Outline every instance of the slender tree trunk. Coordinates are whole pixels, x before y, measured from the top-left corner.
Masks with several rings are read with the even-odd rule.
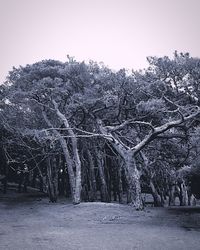
[[[162,207],[164,205],[161,200],[161,198],[158,193],[156,189],[152,180],[150,178],[150,185],[152,193],[152,194],[154,201],[154,206],[157,207]]]
[[[6,194],[7,192],[7,175],[3,181],[3,193]]]
[[[188,194],[187,187],[184,180],[183,181],[181,185],[182,197],[182,204],[180,205],[184,206],[187,206],[188,204],[189,199],[188,198]]]
[[[123,202],[122,201],[123,193],[122,180],[121,167],[119,167],[118,172],[118,190],[117,191],[119,203]]]
[[[175,194],[176,185],[174,184],[172,184],[169,191],[169,206],[175,206],[175,197],[176,199]]]
[[[49,198],[51,202],[55,202],[57,201],[58,193],[58,176],[57,169],[55,163],[55,159],[50,159],[48,156],[47,161],[47,170],[48,186]]]
[[[189,197],[188,201],[188,205],[191,206],[196,206],[196,199],[192,193]]]
[[[70,186],[72,198],[74,203],[74,199],[75,183],[75,178],[73,168],[73,163],[71,159],[70,154],[68,149],[67,144],[64,138],[62,137],[59,138],[59,139],[62,149],[66,162],[67,166],[67,168],[69,179]]]
[[[159,194],[159,195],[161,199],[161,206],[163,207],[166,203],[166,198],[163,190],[161,190]]]
[[[101,201],[106,202],[110,202],[110,199],[108,193],[108,189],[107,184],[105,179],[104,166],[103,158],[100,152],[96,151],[97,161],[98,168],[99,172],[99,174],[101,185]]]
[[[38,176],[39,180],[39,188],[41,192],[47,193],[48,189],[47,191],[47,180],[45,176],[39,176],[41,175]]]
[[[34,173],[31,173],[30,180],[31,185],[30,183],[30,185],[35,188],[36,186],[36,185],[37,171],[36,170],[32,172]]]
[[[81,170],[80,161],[76,162],[76,159],[74,159],[76,167],[75,172],[74,174],[73,166],[73,162],[70,155],[65,139],[62,137],[60,137],[59,140],[61,144],[64,156],[67,164],[67,168],[68,172],[70,185],[72,198],[74,204],[79,204],[81,199]]]
[[[74,177],[75,177],[74,182],[75,180],[74,187],[74,196],[73,194],[74,199],[73,200],[74,204],[79,204],[81,200],[81,163],[78,150],[77,140],[76,136],[71,128],[70,129],[69,123],[67,119],[63,113],[59,110],[58,105],[53,99],[52,102],[55,108],[56,112],[56,113],[59,118],[64,124],[71,138],[72,147],[73,155],[73,161],[75,166],[75,170]]]
[[[90,151],[88,149],[87,152],[89,164],[89,177],[90,189],[90,193],[89,197],[91,201],[95,201],[97,199],[96,194],[97,189],[96,184],[95,170],[94,161]]]
[[[8,172],[8,168],[6,163],[4,166],[5,177],[3,181],[3,193],[6,194],[7,192],[7,186]]]
[[[110,176],[111,176],[111,186],[113,193],[113,197],[114,201],[117,201],[118,191],[118,183],[119,185],[118,176],[118,169],[114,168],[116,169],[113,169],[113,165],[111,169],[112,169]]]
[[[61,145],[63,152],[67,165],[68,172],[72,197],[74,205],[75,204],[79,204],[81,199],[81,164],[78,152],[77,145],[77,141],[73,132],[72,130],[71,133],[73,133],[72,137],[73,159],[70,155],[66,141],[59,132],[55,129],[54,129],[52,130],[56,137],[59,138],[59,141]],[[65,124],[65,125],[67,129],[68,124],[67,120],[63,114],[58,110],[57,106],[56,105],[56,110],[59,117]],[[45,112],[43,112],[43,116],[45,120],[49,127],[53,128],[53,127]],[[73,169],[74,164],[75,166],[75,172]]]
[[[76,169],[75,176],[75,183],[74,200],[74,204],[79,204],[81,200],[81,187],[82,189],[81,182],[81,163],[78,152],[77,147],[74,153],[74,160]]]
[[[193,194],[192,193],[192,189],[190,185],[187,185],[187,192],[188,202],[188,206],[196,206],[196,200]]]

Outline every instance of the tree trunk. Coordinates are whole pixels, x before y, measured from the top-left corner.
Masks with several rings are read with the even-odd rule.
[[[188,205],[191,206],[196,206],[196,199],[192,193],[189,197],[188,201]]]
[[[7,175],[3,181],[3,193],[6,194],[7,192]]]
[[[75,204],[79,204],[81,199],[81,164],[78,152],[77,145],[77,141],[74,134],[72,130],[69,129],[70,133],[70,135],[72,138],[73,160],[70,155],[67,144],[65,139],[56,129],[52,129],[53,132],[56,137],[59,138],[59,141],[61,145],[63,152],[67,165],[68,172],[72,197],[74,205]],[[68,122],[64,115],[60,112],[58,108],[55,103],[56,112],[58,116],[64,123],[66,128],[70,127],[69,126]],[[43,116],[45,120],[49,127],[53,128],[53,126],[47,116],[45,112],[43,110]],[[75,172],[73,169],[74,164],[75,166]]]
[[[143,202],[142,199],[141,190],[140,179],[141,173],[138,169],[136,165],[135,160],[134,151],[130,149],[130,150],[125,149],[119,144],[114,143],[113,145],[114,147],[119,153],[123,159],[125,164],[124,165],[126,176],[126,177],[128,184],[128,192],[127,201],[138,210],[143,210],[144,208]]]
[[[115,167],[113,164],[112,168],[113,170],[110,175],[112,178],[113,195],[114,202],[118,200],[120,204],[122,201],[123,193],[122,180],[121,171],[121,167],[116,161]]]
[[[37,175],[37,171],[36,170],[32,172],[30,176],[30,184],[34,189],[36,186],[36,181]]]
[[[7,184],[8,172],[8,168],[6,163],[4,166],[5,177],[3,181],[3,193],[6,194],[7,192]]]
[[[97,123],[101,132],[105,137],[105,139],[109,140],[109,141],[115,149],[120,155],[123,159],[125,163],[125,167],[129,189],[131,197],[131,203],[136,209],[137,210],[141,210],[144,208],[142,200],[140,181],[140,176],[141,174],[139,170],[137,169],[135,161],[135,154],[136,154],[151,140],[152,136],[147,137],[142,141],[135,146],[134,149],[127,146],[118,139],[113,136],[108,127],[103,127],[103,122],[99,119],[97,119]]]
[[[61,144],[64,156],[67,164],[67,168],[68,172],[70,185],[71,193],[74,205],[75,204],[79,204],[81,199],[81,165],[79,157],[74,157],[74,163],[73,162],[70,155],[67,145],[67,144],[64,138],[60,136],[59,140]],[[76,168],[74,173],[73,166],[75,163]]]
[[[123,202],[122,201],[123,193],[122,180],[121,167],[118,169],[118,190],[117,191],[119,203]]]
[[[73,201],[74,203],[75,201],[74,195],[75,191],[75,177],[73,169],[73,163],[71,158],[70,155],[67,145],[67,144],[64,138],[62,137],[59,138],[59,139],[62,149],[65,159],[67,165],[67,169],[69,178],[70,188]]]
[[[73,155],[73,160],[75,167],[74,178],[75,176],[74,183],[73,202],[75,204],[79,204],[81,200],[81,163],[78,150],[77,141],[76,135],[75,135],[73,130],[70,127],[68,120],[63,113],[59,110],[58,105],[55,100],[52,100],[52,102],[55,108],[57,116],[58,116],[60,120],[64,123],[65,127],[67,130],[71,139]]]
[[[58,175],[56,166],[55,161],[55,159],[50,159],[48,156],[47,161],[47,172],[48,184],[48,188],[49,198],[51,202],[55,202],[57,201],[58,193]]]
[[[110,198],[109,197],[107,184],[105,178],[104,168],[103,164],[104,164],[102,156],[100,152],[96,151],[97,161],[98,168],[99,174],[101,185],[101,201],[106,202],[110,202]]]
[[[192,189],[190,185],[187,185],[187,192],[188,202],[188,206],[196,206],[196,200],[193,194],[192,193]]]
[[[176,199],[175,194],[176,185],[174,184],[172,184],[169,191],[169,206],[175,206],[175,197]]]
[[[90,201],[95,201],[97,199],[96,194],[97,189],[96,186],[96,181],[95,172],[94,161],[90,151],[88,149],[87,151],[88,158],[89,164],[89,178],[90,188],[90,192],[89,197]]]
[[[185,181],[183,181],[181,185],[182,197],[182,204],[180,205],[185,206],[189,205],[188,204],[188,200],[189,202],[188,198],[188,194],[187,187],[185,183]]]
[[[128,192],[127,201],[138,210],[143,210],[144,208],[143,202],[142,199],[141,190],[140,179],[141,173],[138,169],[136,165],[135,160],[134,151],[130,149],[130,150],[123,148],[120,144],[116,143],[114,143],[112,144],[119,154],[120,154],[123,159],[125,164],[124,165],[126,176],[126,177],[128,184]]]
[[[40,192],[45,192],[45,194],[47,190],[45,189],[47,189],[46,186],[45,177],[39,175],[39,186]]]
[[[150,185],[152,193],[152,194],[154,201],[154,206],[157,207],[163,207],[164,204],[162,203],[161,198],[158,193],[156,189],[152,180],[150,180]]]
[[[130,152],[125,159],[125,166],[127,174],[127,178],[129,189],[130,197],[131,201],[131,205],[135,207],[137,211],[138,210],[142,210],[144,207],[143,205],[141,192],[140,177],[141,173],[140,172],[137,168],[133,154]]]
[[[81,187],[82,189],[81,182],[81,163],[78,152],[77,147],[77,145],[74,153],[74,160],[76,169],[75,176],[75,182],[74,199],[74,204],[79,204],[81,201]]]

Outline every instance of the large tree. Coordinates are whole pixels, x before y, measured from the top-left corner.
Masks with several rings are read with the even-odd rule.
[[[187,132],[196,121],[200,112],[197,93],[198,80],[195,74],[198,74],[198,60],[192,59],[186,55],[179,55],[175,54],[175,58],[171,60],[167,57],[161,58],[149,58],[150,66],[145,72],[137,72],[127,75],[125,70],[121,70],[115,73],[104,66],[92,62],[88,64],[76,62],[70,58],[66,63],[50,60],[44,61],[16,69],[11,72],[6,83],[2,88],[5,96],[4,101],[8,110],[15,110],[14,118],[10,116],[10,123],[24,134],[30,134],[39,140],[45,140],[53,147],[59,142],[67,164],[72,196],[75,204],[80,202],[81,188],[81,163],[79,138],[101,138],[121,157],[130,195],[130,202],[138,209],[142,209],[143,205],[141,195],[141,175],[144,169],[138,161],[145,149],[147,158],[152,158],[150,148],[156,146],[155,140],[179,138],[184,137]],[[101,158],[105,151],[101,147],[87,156],[91,163],[94,156],[100,172],[103,162]],[[191,88],[183,88],[188,84],[189,80]],[[91,146],[85,144],[91,151]],[[102,174],[101,179],[102,183],[104,178]]]

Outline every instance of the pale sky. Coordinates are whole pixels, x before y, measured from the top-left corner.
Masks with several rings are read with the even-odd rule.
[[[98,62],[102,61],[112,69],[128,68],[126,69],[137,69],[146,67],[146,56],[160,56],[167,55],[171,57],[174,51],[184,52],[188,52],[193,56],[200,57],[200,0],[0,0],[0,82],[4,81],[6,76],[13,66],[17,67],[20,65],[24,66],[45,59],[54,59],[63,61],[67,61],[67,54],[74,56],[76,60],[80,61],[90,59]]]

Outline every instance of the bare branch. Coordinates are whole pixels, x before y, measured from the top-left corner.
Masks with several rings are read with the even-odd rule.
[[[142,149],[148,144],[156,138],[161,134],[174,127],[178,127],[179,126],[183,123],[192,119],[196,117],[200,114],[200,109],[199,107],[195,107],[197,111],[194,113],[188,116],[184,117],[184,119],[180,119],[173,121],[167,123],[161,126],[155,128],[154,131],[149,134],[139,143],[134,147],[132,149],[134,152],[135,155],[137,153]]]
[[[162,135],[158,135],[157,138],[160,139],[172,139],[176,138],[180,139],[184,139],[187,137],[185,135],[181,134],[164,134]]]
[[[172,105],[176,107],[176,109],[170,112],[176,112],[180,114],[182,120],[184,120],[184,116],[181,111],[181,109],[183,109],[181,106],[173,102],[165,96],[163,96],[163,99]]]
[[[115,132],[115,131],[123,129],[124,127],[129,125],[132,124],[142,125],[149,126],[153,132],[154,130],[154,128],[152,124],[148,122],[140,121],[136,121],[132,119],[130,120],[128,120],[119,125],[111,126],[106,126],[105,128],[109,130],[111,132]]]

